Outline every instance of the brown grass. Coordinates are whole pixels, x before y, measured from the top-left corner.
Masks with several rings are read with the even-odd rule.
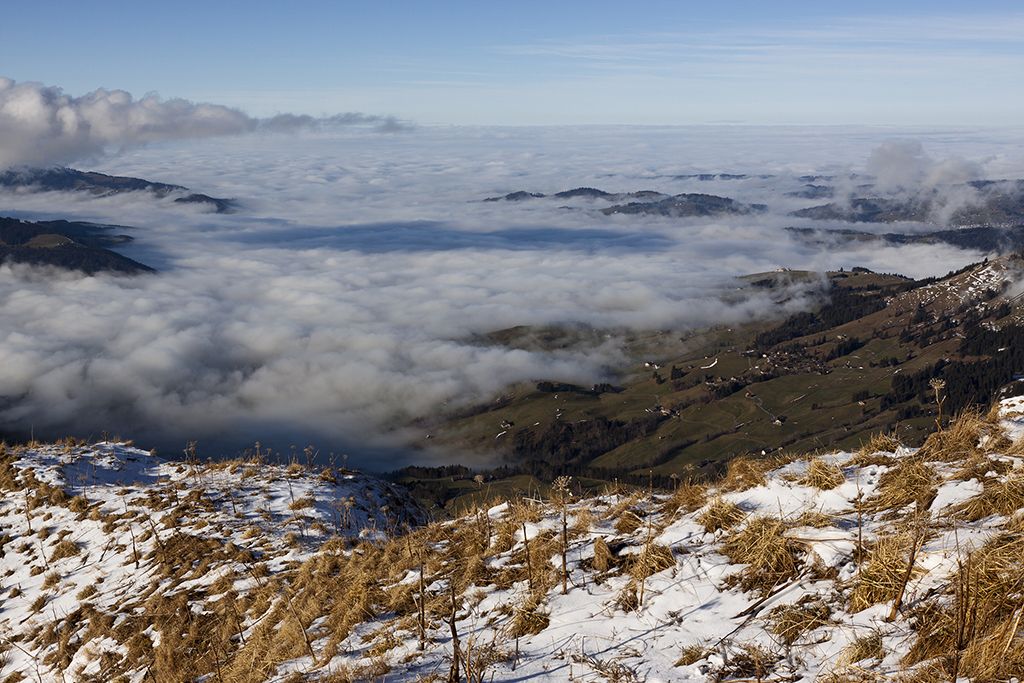
[[[643,519],[632,510],[624,510],[616,521],[615,530],[618,534],[625,535],[631,534],[643,525]]]
[[[1006,474],[1012,468],[1011,461],[978,452],[969,458],[953,473],[947,477],[948,480],[967,481],[975,479],[981,482],[986,482],[993,477],[993,473],[1000,475]]]
[[[55,562],[62,559],[80,554],[82,550],[79,544],[65,537],[54,546],[50,561]]]
[[[840,656],[840,662],[845,665],[853,664],[868,659],[882,659],[885,654],[881,634],[877,631],[873,631],[866,635],[856,638],[850,645],[845,648]]]
[[[749,565],[741,573],[728,576],[727,583],[740,586],[744,591],[757,590],[765,595],[778,585],[797,576],[802,548],[798,542],[784,535],[793,523],[767,514],[753,518],[739,531],[727,536],[721,550],[732,562]]]
[[[955,667],[959,676],[975,681],[1001,681],[1024,677],[1024,640],[1020,635],[1021,617],[1024,605],[1024,577],[1019,570],[1024,564],[1024,536],[1018,533],[1004,533],[992,539],[974,554],[961,556],[959,570],[953,580],[954,604],[930,604],[919,611],[916,621],[918,639],[903,661],[908,664],[936,660],[943,662],[946,670],[951,671]]]
[[[680,510],[687,513],[691,513],[704,506],[707,501],[707,488],[688,479],[678,484],[672,497],[661,506],[658,512],[671,520],[677,515]]]
[[[680,656],[674,665],[675,667],[691,665],[707,657],[713,650],[709,649],[706,644],[695,643],[689,645],[683,646],[680,651]]]
[[[529,635],[535,635],[547,628],[550,622],[548,614],[541,607],[541,602],[539,596],[531,594],[513,609],[512,617],[506,624],[502,634],[509,638],[517,638]]]
[[[704,528],[706,533],[712,533],[718,530],[730,530],[742,521],[746,514],[735,502],[726,501],[720,497],[716,497],[705,511],[696,519]]]
[[[920,456],[929,460],[951,462],[968,459],[977,453],[1001,452],[1011,445],[999,424],[997,415],[991,412],[986,416],[982,416],[976,408],[970,408],[963,411],[943,430],[932,433],[926,440],[919,451]]]
[[[94,595],[98,593],[98,589],[93,584],[89,584],[76,594],[76,600],[83,601]]]
[[[792,645],[804,634],[826,625],[830,623],[830,610],[823,600],[817,599],[812,599],[793,605],[782,605],[775,608],[769,613],[769,623],[768,630],[781,638],[786,645]]]
[[[628,570],[632,578],[636,581],[641,581],[656,573],[675,566],[676,562],[674,554],[670,548],[654,543],[645,543],[641,552],[628,558]]]
[[[717,673],[717,680],[727,680],[764,681],[772,678],[772,674],[777,666],[781,656],[756,643],[742,643],[733,647],[726,661]]]
[[[868,443],[864,444],[850,460],[847,464],[860,467],[868,465],[890,465],[895,460],[892,456],[903,445],[895,434],[879,434],[873,435]]]
[[[809,464],[806,474],[801,481],[804,485],[813,487],[822,490],[830,490],[839,486],[845,482],[845,477],[841,468],[837,465],[829,462],[819,457],[815,457]]]
[[[60,582],[60,575],[56,572],[51,572],[46,574],[44,582],[42,586],[42,590],[48,590],[56,587]]]
[[[876,493],[863,503],[864,510],[877,513],[881,512],[891,517],[897,515],[907,506],[914,502],[918,511],[927,509],[936,494],[938,477],[933,468],[919,453],[900,458],[895,466],[884,473],[879,479]]]
[[[795,518],[794,526],[802,526],[816,528],[826,528],[835,525],[835,520],[830,515],[814,510],[805,510],[801,512],[799,517]]]
[[[915,531],[911,527],[896,532],[881,534],[870,546],[870,559],[867,567],[862,570],[850,596],[850,612],[858,612],[873,605],[888,602],[895,599],[905,578],[910,551],[915,539]]]
[[[983,492],[953,507],[954,512],[971,521],[976,521],[995,514],[1000,515],[1012,515],[1019,510],[1024,507],[1024,470],[1017,470],[1010,473],[1002,480],[989,479],[985,481]]]
[[[606,573],[618,566],[618,560],[612,553],[603,537],[599,536],[594,539],[594,545],[593,568],[600,573]]]
[[[734,459],[728,464],[726,475],[719,484],[719,490],[723,492],[741,492],[757,486],[763,486],[766,482],[765,473],[779,466],[779,463],[773,460],[755,460],[749,457],[742,456]]]

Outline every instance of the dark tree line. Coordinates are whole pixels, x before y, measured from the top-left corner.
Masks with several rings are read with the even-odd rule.
[[[825,361],[828,362],[849,354],[865,346],[867,342],[854,337],[850,337],[839,342],[826,356]]]
[[[575,393],[595,396],[604,393],[617,393],[618,389],[613,385],[609,383],[603,383],[595,384],[589,390],[574,384],[560,382],[546,381],[541,381],[536,384],[537,390],[543,393]]]
[[[541,433],[534,433],[531,429],[523,428],[516,430],[511,439],[512,446],[511,457],[515,462],[539,459],[556,466],[571,464],[584,464],[626,443],[643,437],[654,430],[664,418],[661,414],[634,418],[628,422],[597,417],[584,422],[551,422]]]
[[[833,283],[829,290],[830,302],[821,307],[817,312],[803,312],[792,316],[776,327],[758,334],[755,338],[755,347],[763,350],[794,339],[823,332],[881,310],[886,306],[885,295],[883,291],[863,294],[854,293]]]
[[[916,398],[921,404],[934,403],[935,394],[929,383],[934,378],[942,379],[946,383],[942,393],[946,398],[944,412],[951,415],[971,405],[987,405],[1002,387],[1011,381],[1013,374],[1024,373],[1024,326],[1007,326],[999,330],[989,330],[979,324],[964,327],[965,338],[960,342],[960,355],[980,357],[978,361],[946,361],[941,359],[933,365],[909,375],[897,375],[893,377],[890,391],[882,398],[881,409],[895,408]]]

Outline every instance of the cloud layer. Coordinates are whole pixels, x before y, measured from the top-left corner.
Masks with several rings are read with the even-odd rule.
[[[385,470],[426,454],[406,452],[409,419],[488,399],[511,384],[549,378],[585,383],[608,380],[625,364],[618,334],[625,330],[682,330],[707,324],[740,322],[807,306],[815,292],[797,290],[780,311],[767,294],[738,295],[734,276],[786,267],[818,269],[861,266],[916,276],[944,273],[978,256],[937,245],[848,251],[795,242],[784,228],[795,223],[785,213],[804,204],[784,194],[803,185],[802,174],[850,172],[853,160],[866,160],[882,141],[862,131],[723,129],[419,129],[407,136],[380,136],[349,128],[328,132],[314,125],[291,135],[259,134],[164,142],[108,158],[96,170],[182,184],[211,195],[238,197],[242,212],[216,216],[140,194],[102,197],[0,194],[5,212],[29,218],[75,218],[137,226],[136,242],[123,253],[162,269],[157,276],[87,278],[12,265],[0,266],[0,429],[35,430],[36,436],[116,432],[172,455],[195,439],[204,454],[234,453],[258,440],[280,449],[313,443],[323,451],[360,453],[361,465]],[[603,216],[590,201],[481,202],[484,198],[524,189],[548,194],[580,185],[615,191],[707,192],[771,206],[763,216],[708,220]],[[482,345],[478,335],[513,326],[567,323],[601,331],[586,348],[544,354]],[[939,157],[977,158],[992,153],[990,143],[926,141]],[[1005,178],[1016,172],[1020,156],[1011,154],[988,163]],[[711,172],[748,174],[746,178],[702,181],[689,175]],[[1021,142],[1011,136],[1001,141],[1003,153]]]

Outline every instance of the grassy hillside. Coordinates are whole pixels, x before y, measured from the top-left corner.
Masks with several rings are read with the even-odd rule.
[[[737,328],[715,327],[688,334],[670,331],[624,338],[625,352],[636,360],[614,384],[580,387],[552,378],[511,388],[500,400],[429,426],[427,446],[485,453],[505,464],[505,468],[484,474],[488,480],[528,474],[547,482],[563,475],[638,483],[652,479],[666,487],[672,475],[711,476],[732,457],[836,448],[855,450],[878,433],[893,433],[906,445],[919,445],[935,426],[940,409],[929,383],[938,378],[947,384],[941,395],[944,421],[971,405],[985,405],[1024,368],[1024,321],[1019,303],[1000,294],[1020,278],[1022,263],[1017,255],[968,267],[943,279],[918,282],[863,270],[828,273],[829,299],[816,310],[773,323]],[[525,349],[597,343],[600,331],[513,329],[491,334],[484,342]],[[803,273],[776,273],[746,277],[746,287],[774,288],[784,280],[821,277]],[[442,504],[447,499],[436,476],[429,497]],[[405,482],[425,485],[429,477],[405,477]]]

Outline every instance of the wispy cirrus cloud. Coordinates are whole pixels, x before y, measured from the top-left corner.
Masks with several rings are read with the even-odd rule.
[[[1024,14],[989,16],[929,16],[829,18],[818,25],[807,26],[807,22],[756,26],[734,25],[725,30],[699,24],[693,31],[581,36],[494,48],[504,54],[555,61],[578,77],[613,78],[617,75],[670,83],[735,82],[752,86],[762,82],[785,93],[787,88],[800,89],[800,82],[831,92],[837,86],[854,87],[855,83],[872,84],[878,97],[899,82],[902,89],[943,91],[956,83],[961,89],[979,81],[996,83],[1024,70]],[[557,70],[552,69],[551,77],[557,78]]]

